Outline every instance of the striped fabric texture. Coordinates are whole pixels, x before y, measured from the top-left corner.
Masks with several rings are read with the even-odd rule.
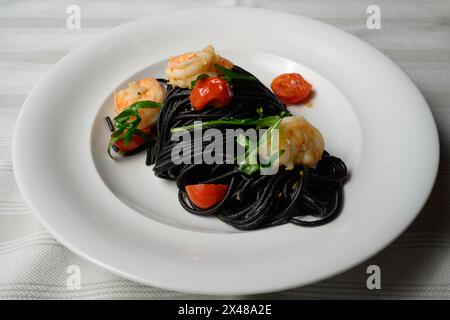
[[[327,0],[310,1],[302,0],[251,1],[227,0],[209,1],[155,0],[151,1],[137,0],[129,1],[109,0],[99,1],[13,0],[0,0],[0,298],[5,299],[209,299],[218,297],[187,294],[142,285],[121,278],[75,255],[52,238],[35,218],[23,199],[17,187],[11,160],[11,150],[13,130],[17,116],[27,95],[39,79],[61,58],[75,48],[121,24],[150,15],[182,8],[216,5],[221,6],[243,6],[260,7],[289,12],[315,18],[343,29],[361,38],[382,51],[393,60],[412,78],[427,100],[438,126],[441,146],[441,162],[436,184],[428,203],[412,226],[396,241],[376,256],[351,270],[322,282],[302,288],[262,295],[225,298],[302,299],[314,298],[375,299],[450,299],[450,0],[345,0],[341,1]],[[81,30],[70,30],[66,27],[67,9],[73,3],[81,8]],[[368,265],[378,265],[381,269],[381,289],[369,290],[366,285]],[[381,11],[381,30],[369,30],[366,25],[369,5],[377,5]],[[71,265],[79,268],[81,279],[80,288],[70,287]]]

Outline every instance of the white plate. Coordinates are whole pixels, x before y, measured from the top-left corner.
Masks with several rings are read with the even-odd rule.
[[[242,8],[205,8],[159,15],[127,24],[67,55],[43,78],[28,97],[17,122],[13,151],[14,166],[19,186],[26,200],[43,223],[56,238],[73,251],[125,277],[147,284],[183,291],[220,294],[237,294],[267,292],[309,284],[341,272],[365,260],[386,246],[410,224],[422,208],[434,183],[438,162],[438,139],[435,125],[427,104],[414,85],[397,66],[378,51],[349,34],[317,21],[279,12]],[[323,132],[328,151],[344,159],[352,176],[345,186],[345,202],[342,214],[330,224],[314,228],[287,225],[251,232],[239,232],[216,219],[190,215],[179,206],[174,184],[155,178],[151,169],[144,165],[144,154],[116,162],[108,159],[105,149],[109,135],[102,118],[112,112],[112,92],[130,80],[144,76],[163,76],[164,61],[171,55],[201,48],[211,43],[223,55],[253,73],[268,84],[274,76],[284,72],[299,72],[314,85],[316,92],[311,109],[305,106],[292,108],[291,112],[303,114]]]

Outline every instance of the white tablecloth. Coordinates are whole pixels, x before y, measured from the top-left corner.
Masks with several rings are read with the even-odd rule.
[[[151,1],[137,0],[128,2],[116,0],[98,1],[58,1],[54,0],[32,1],[2,0],[0,4],[0,298],[26,298],[33,299],[56,298],[117,298],[136,298],[140,299],[183,298],[201,299],[210,297],[168,291],[143,285],[123,279],[75,255],[53,239],[33,216],[17,188],[11,160],[11,147],[14,124],[25,98],[35,84],[46,71],[62,57],[76,47],[123,23],[160,12],[185,7],[216,5],[230,6],[234,5],[262,7],[296,13],[318,19],[348,31],[372,44],[394,60],[415,82],[429,103],[439,129],[441,145],[441,164],[435,188],[426,206],[414,224],[398,239],[381,253],[356,268],[328,280],[302,288],[256,296],[266,298],[450,298],[450,57],[450,0],[410,1],[405,0],[285,1],[235,1],[231,0],[209,1]],[[381,268],[381,290],[368,290],[366,286],[366,267],[374,263]],[[373,4],[380,6],[382,30],[370,30],[366,27],[367,7]],[[66,29],[67,7],[76,3],[81,9],[81,30]],[[74,290],[66,285],[73,265],[81,269],[81,288]]]

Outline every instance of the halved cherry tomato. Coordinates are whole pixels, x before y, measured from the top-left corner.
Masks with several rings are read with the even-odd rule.
[[[220,202],[225,196],[228,189],[228,185],[220,184],[197,184],[193,185],[186,185],[185,188],[189,198],[192,203],[197,207],[201,209],[207,209],[212,207]]]
[[[124,143],[124,139],[121,139],[116,142],[115,145],[120,151],[129,152],[130,152],[136,149],[146,142],[145,138],[134,134],[132,138],[127,145]],[[141,130],[148,135],[149,135],[151,129],[150,128],[146,128],[146,129]]]
[[[310,94],[312,90],[312,85],[303,78],[300,74],[296,73],[287,73],[277,76],[272,82],[271,87],[274,92],[284,104],[296,104],[306,99]]]
[[[201,110],[207,105],[213,106],[217,108],[221,108],[225,106],[231,102],[232,98],[232,91],[227,81],[223,79],[216,77],[208,77],[198,80],[195,86],[192,90],[190,94],[190,101],[193,107],[197,110]]]

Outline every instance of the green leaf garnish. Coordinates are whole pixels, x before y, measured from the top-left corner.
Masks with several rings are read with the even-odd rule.
[[[257,78],[253,76],[244,75],[240,73],[235,72],[218,64],[214,64],[214,65],[217,70],[221,75],[222,78],[229,82],[233,82],[231,81],[235,79],[250,80],[257,80]]]
[[[259,165],[257,160],[257,156],[258,144],[253,141],[244,135],[240,134],[236,139],[237,143],[243,147],[244,147],[244,155],[240,157],[237,157],[237,162],[239,170],[240,171],[248,175],[252,175],[254,173],[259,170]]]
[[[278,115],[263,117],[263,109],[258,107],[257,111],[258,115],[258,119],[253,119],[245,118],[241,119],[235,118],[224,118],[181,127],[176,127],[171,129],[172,133],[188,130],[220,125],[239,126],[253,126],[257,129],[268,128],[266,131],[261,137],[258,143],[252,141],[243,135],[238,135],[236,142],[240,145],[244,147],[244,155],[240,156],[236,159],[238,164],[239,170],[247,175],[251,175],[262,168],[270,167],[275,160],[283,153],[283,150],[278,150],[270,156],[268,163],[258,163],[257,158],[259,147],[262,143],[267,143],[267,141],[271,136],[272,131],[279,128],[281,121],[284,117],[289,116],[288,112],[282,112]]]
[[[258,107],[256,111],[257,111],[259,119],[262,119],[264,115],[264,112],[262,107]]]
[[[247,119],[225,118],[221,118],[223,119],[214,120],[186,126],[172,128],[170,132],[174,133],[182,131],[195,129],[205,127],[220,125],[252,126],[256,125],[257,121],[257,120],[251,119]]]
[[[282,149],[277,152],[273,153],[270,157],[269,161],[265,164],[259,164],[260,168],[270,168],[277,159],[278,158],[282,156],[286,150]]]
[[[280,124],[282,119],[280,116],[270,116],[260,120],[260,128],[269,126],[269,127],[257,143],[252,141],[243,135],[239,135],[237,138],[237,143],[244,147],[245,152],[243,157],[238,157],[238,170],[248,175],[252,175],[253,174],[262,168],[270,168],[277,158],[281,156],[284,150],[278,150],[270,155],[269,161],[266,163],[259,163],[257,159],[258,159],[258,153],[259,147],[263,144],[267,144],[267,140],[270,138],[272,133],[274,129],[279,129]],[[257,127],[258,130],[258,124]]]
[[[256,128],[257,129],[265,128],[273,126],[282,119],[282,118],[281,114],[280,116],[270,116],[263,118],[262,118],[257,121]]]
[[[138,101],[128,107],[113,119],[114,125],[116,129],[112,134],[109,142],[107,148],[108,155],[112,158],[111,149],[116,142],[124,138],[124,145],[127,145],[135,134],[147,139],[148,136],[142,131],[137,128],[142,119],[138,112],[138,110],[145,108],[159,108],[163,105],[161,103],[150,101]]]
[[[207,74],[200,74],[193,82],[192,80],[190,87],[191,89],[194,88],[198,81],[205,78],[209,77],[209,75]]]
[[[182,131],[219,125],[242,126],[254,126],[258,129],[272,126],[279,120],[289,115],[287,112],[283,112],[279,115],[275,116],[262,117],[264,114],[257,110],[259,117],[258,119],[254,119],[246,118],[241,119],[232,117],[213,120],[196,124],[179,127],[172,128],[170,132],[174,133]]]

